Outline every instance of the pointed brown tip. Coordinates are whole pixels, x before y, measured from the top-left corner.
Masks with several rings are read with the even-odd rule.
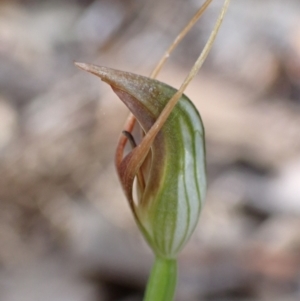
[[[84,63],[78,62],[74,62],[75,66],[76,66],[81,69],[85,71],[92,72],[90,71],[91,69],[90,67],[91,65]]]
[[[83,70],[93,74],[99,77],[104,81],[110,84],[112,79],[112,75],[116,72],[113,69],[101,66],[98,66],[93,64],[89,64],[78,62],[74,62],[75,66]]]

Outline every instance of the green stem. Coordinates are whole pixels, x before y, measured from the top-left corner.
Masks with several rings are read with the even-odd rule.
[[[146,291],[144,301],[172,301],[174,297],[176,287],[177,277],[177,259],[165,259],[156,257],[148,282]]]

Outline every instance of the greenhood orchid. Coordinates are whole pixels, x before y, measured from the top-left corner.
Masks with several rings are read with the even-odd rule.
[[[143,150],[141,156],[136,154],[136,147],[124,157],[124,150],[127,138],[133,140],[133,121],[129,122],[126,127],[125,136],[121,138],[117,148],[116,161],[116,166],[120,181],[137,223],[144,236],[156,255],[166,258],[175,258],[190,236],[196,226],[205,196],[206,188],[205,161],[204,128],[199,114],[193,103],[183,94],[154,140],[149,151]],[[136,119],[143,134],[147,134],[161,113],[167,103],[175,93],[175,89],[156,80],[134,74],[93,65],[79,64],[78,66],[100,77],[103,81],[108,83],[128,108]],[[137,177],[137,201],[133,196],[135,177]]]
[[[170,54],[200,17],[213,0],[206,0],[191,20],[178,36],[157,65],[150,77],[146,77],[126,72],[84,63],[74,63],[80,68],[97,76],[110,85],[116,94],[127,107],[131,113],[118,143],[115,158],[116,169],[124,192],[138,226],[155,255],[155,260],[148,283],[144,301],[172,301],[175,293],[177,274],[177,256],[190,237],[197,224],[204,200],[206,191],[205,135],[202,120],[196,108],[183,92],[202,66],[211,48],[219,30],[229,5],[230,0],[224,0],[223,7],[206,45],[186,78],[178,90],[154,79]],[[131,143],[131,150],[126,153],[126,144]]]

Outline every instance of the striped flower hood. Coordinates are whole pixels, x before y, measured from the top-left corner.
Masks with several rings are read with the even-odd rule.
[[[150,246],[157,255],[166,258],[175,258],[190,237],[197,223],[206,192],[206,176],[204,128],[199,114],[193,103],[183,94],[179,101],[158,133],[152,143],[150,150],[143,154],[143,158],[134,159],[140,145],[135,142],[133,131],[134,119],[129,122],[117,148],[116,163],[117,170],[122,186],[131,208],[136,221]],[[177,90],[156,80],[134,74],[93,65],[89,65],[89,71],[95,74],[110,85],[114,91],[129,109],[137,121],[142,133],[142,139],[149,131],[167,103]],[[133,148],[128,154],[124,155],[124,150],[128,138],[130,140]],[[134,183],[136,183],[136,194],[134,190]]]

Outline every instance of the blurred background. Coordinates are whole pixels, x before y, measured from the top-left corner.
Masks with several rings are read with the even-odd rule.
[[[128,111],[107,86],[95,77],[74,68],[73,61],[90,62],[148,76],[164,51],[204,1],[198,0],[51,0],[0,0],[0,301],[141,301],[153,256],[137,230],[115,174],[113,162],[114,150]],[[300,0],[234,0],[212,51],[202,70],[186,91],[201,113],[206,127],[209,188],[205,207],[195,233],[179,258],[180,274],[176,300],[203,301],[300,301]],[[221,0],[215,0],[205,15],[175,51],[158,78],[175,87],[179,86],[204,45],[222,4]]]

